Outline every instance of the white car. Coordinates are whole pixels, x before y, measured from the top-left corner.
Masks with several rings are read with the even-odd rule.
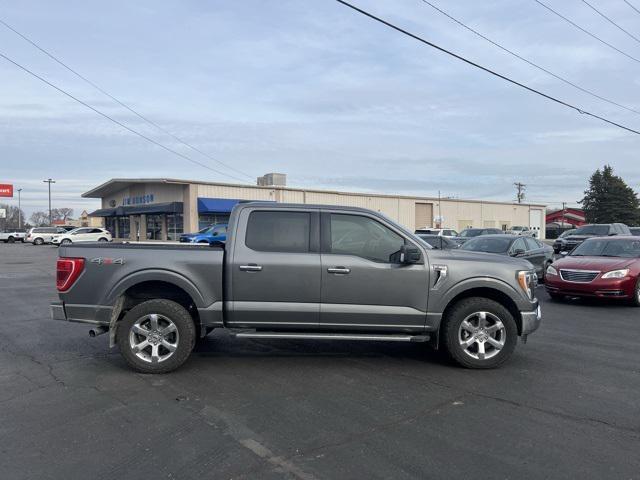
[[[26,237],[25,241],[34,245],[41,245],[51,243],[53,237],[58,234],[64,234],[67,230],[61,227],[34,227],[29,230]]]
[[[27,234],[23,231],[19,232],[20,231],[11,230],[13,231],[0,232],[0,241],[7,243],[13,243],[17,241],[24,242]]]
[[[447,228],[435,228],[426,227],[415,230],[415,233],[418,234],[437,235],[438,236],[449,237],[449,238],[458,236],[458,232],[456,230]]]
[[[61,245],[73,243],[90,242],[98,241],[101,242],[108,242],[112,241],[112,237],[109,231],[103,228],[87,227],[81,227],[62,234],[54,236],[50,243],[57,245]]]
[[[505,233],[513,234],[511,235],[524,236],[535,237],[536,235],[534,231],[532,230],[527,226],[514,226]]]

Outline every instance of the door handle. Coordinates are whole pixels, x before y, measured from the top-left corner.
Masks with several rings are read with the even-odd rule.
[[[247,265],[240,265],[239,268],[242,271],[253,272],[257,272],[262,271],[262,266],[255,264],[249,264]]]
[[[349,268],[343,267],[334,267],[332,268],[328,268],[327,271],[328,273],[337,274],[349,274],[351,270]]]

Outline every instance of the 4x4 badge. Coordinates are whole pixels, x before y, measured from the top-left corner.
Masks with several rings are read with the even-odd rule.
[[[123,265],[124,263],[124,259],[122,258],[113,259],[111,258],[107,258],[97,257],[99,258],[95,258],[91,259],[91,263],[95,263],[101,265],[108,265],[112,264]]]

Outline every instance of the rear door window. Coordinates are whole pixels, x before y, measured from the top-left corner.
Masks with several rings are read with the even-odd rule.
[[[310,233],[311,215],[307,212],[267,211],[252,211],[249,217],[245,242],[247,247],[257,251],[274,252],[306,253],[310,251]]]
[[[540,248],[539,244],[533,238],[527,237],[526,236],[525,241],[527,246],[527,250],[535,250]]]

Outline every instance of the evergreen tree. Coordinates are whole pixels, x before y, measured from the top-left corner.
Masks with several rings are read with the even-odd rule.
[[[583,206],[587,222],[592,223],[611,223],[618,222],[633,225],[640,223],[640,203],[637,195],[632,188],[627,185],[623,179],[613,173],[613,168],[609,165],[605,165],[602,170],[598,169],[591,177],[589,181],[589,187],[585,192],[584,198],[580,202]]]

